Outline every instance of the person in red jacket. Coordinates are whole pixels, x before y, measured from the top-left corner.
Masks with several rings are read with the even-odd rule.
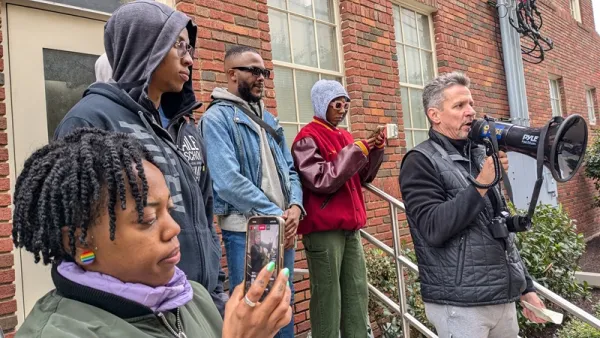
[[[300,175],[303,188],[303,202],[307,215],[299,224],[298,233],[302,235],[309,268],[311,296],[310,305],[310,318],[313,336],[321,338],[338,338],[341,330],[341,336],[362,338],[371,336],[368,318],[368,293],[364,253],[359,231],[366,223],[366,213],[361,184],[373,181],[382,162],[384,153],[385,135],[381,131],[364,140],[355,141],[349,132],[336,126],[345,119],[351,101],[347,92],[338,81],[320,80],[311,89],[311,98],[315,114],[314,120],[303,128],[293,142],[292,153],[297,171]]]

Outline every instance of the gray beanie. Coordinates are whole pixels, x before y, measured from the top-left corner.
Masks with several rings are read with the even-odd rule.
[[[339,97],[344,97],[348,100],[350,100],[348,93],[340,83],[334,80],[319,80],[313,85],[311,92],[311,99],[314,111],[316,117],[326,120],[326,115],[329,104],[335,99]]]

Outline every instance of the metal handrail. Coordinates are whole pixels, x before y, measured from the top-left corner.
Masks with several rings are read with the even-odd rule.
[[[408,312],[406,301],[406,291],[404,283],[404,267],[415,273],[418,273],[418,266],[407,257],[401,253],[402,248],[399,239],[399,230],[397,214],[397,210],[405,210],[404,204],[397,199],[371,184],[365,184],[365,188],[374,194],[388,202],[390,210],[394,248],[390,247],[363,229],[360,230],[361,236],[370,243],[380,249],[389,256],[395,257],[399,299],[398,304],[368,282],[368,288],[371,294],[376,298],[384,305],[402,317],[403,325],[403,332],[404,338],[410,338],[410,326],[415,328],[428,338],[437,338],[437,336],[415,317]],[[542,295],[544,298],[598,330],[600,330],[600,319],[599,319],[580,308],[543,286],[534,281],[534,285],[538,294]],[[295,274],[309,275],[308,269],[294,269]]]
[[[374,292],[374,287],[370,286],[370,291],[392,310],[402,316],[404,327],[403,331],[405,338],[410,338],[410,332],[407,323],[409,323],[426,336],[431,338],[436,337],[425,325],[408,313],[404,301],[405,295],[403,267],[406,267],[413,272],[418,273],[418,266],[411,261],[405,256],[401,254],[401,243],[399,243],[398,224],[396,209],[405,210],[403,203],[380,189],[371,184],[365,184],[365,188],[388,202],[390,206],[393,239],[395,248],[391,248],[364,230],[361,230],[361,236],[366,240],[380,249],[390,256],[396,257],[395,262],[397,269],[398,287],[400,300],[400,306],[389,306],[394,303],[391,299],[380,292]],[[596,329],[600,330],[600,319],[599,319],[558,295],[545,287],[534,281],[534,286],[538,294],[542,295],[547,300],[583,321]]]

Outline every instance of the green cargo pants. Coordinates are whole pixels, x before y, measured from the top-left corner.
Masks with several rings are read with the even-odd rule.
[[[368,292],[364,252],[359,231],[339,231],[319,232],[303,235],[303,242],[306,252],[309,270],[311,297],[309,306],[312,337],[317,338],[338,338],[341,330],[341,337],[348,338],[365,338],[370,336],[370,325],[368,321]]]

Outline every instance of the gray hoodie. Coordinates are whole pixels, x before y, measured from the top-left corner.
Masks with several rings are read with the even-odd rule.
[[[113,80],[108,83],[95,82],[86,91],[83,98],[69,111],[56,130],[54,138],[60,138],[79,127],[95,127],[105,130],[123,132],[133,135],[151,152],[169,187],[175,207],[171,214],[174,219],[181,227],[179,238],[181,249],[181,260],[178,266],[186,273],[188,279],[199,282],[210,292],[219,310],[223,311],[227,295],[223,291],[224,273],[220,267],[221,250],[220,241],[213,225],[213,202],[212,183],[209,172],[205,164],[206,153],[203,139],[195,126],[192,110],[202,105],[195,99],[191,77],[179,93],[164,93],[161,98],[161,107],[170,121],[166,129],[161,126],[159,113],[148,98],[147,89],[152,74],[165,56],[173,47],[180,32],[187,28],[192,46],[196,40],[196,25],[184,14],[154,1],[141,0],[122,5],[110,18],[105,27],[105,48],[108,60],[113,70]]]

